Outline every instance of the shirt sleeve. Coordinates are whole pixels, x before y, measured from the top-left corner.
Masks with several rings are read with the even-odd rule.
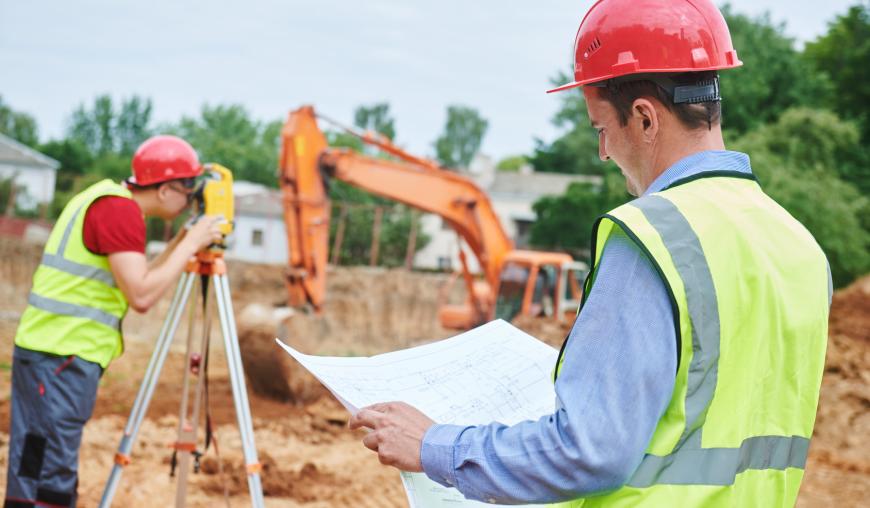
[[[562,367],[555,386],[557,398],[555,412],[536,421],[528,421],[512,426],[495,423],[478,426],[433,425],[424,437],[421,453],[423,468],[429,477],[442,485],[455,487],[468,498],[502,504],[542,503],[569,500],[615,489],[625,484],[639,464],[661,416],[671,398],[676,370],[676,338],[671,304],[664,283],[646,256],[622,231],[610,236],[605,248],[592,290],[570,333]]]
[[[98,199],[91,204],[86,212],[83,228],[83,240],[87,248],[94,253],[104,255],[120,252],[137,252],[144,253],[146,239],[144,218],[138,205],[131,199],[119,196],[106,196]]]

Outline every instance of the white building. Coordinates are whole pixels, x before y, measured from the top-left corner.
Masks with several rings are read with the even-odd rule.
[[[227,258],[255,263],[276,264],[286,265],[288,259],[286,229],[283,220],[283,209],[280,191],[261,185],[243,181],[235,181],[233,187],[235,202],[235,215],[234,230],[229,239],[229,247],[225,254]]]
[[[0,179],[12,179],[19,190],[16,194],[16,205],[22,210],[35,210],[39,204],[49,204],[53,200],[57,170],[60,165],[58,161],[46,156],[27,146],[22,144],[7,136],[0,134]]]
[[[487,194],[506,234],[512,239],[517,248],[524,248],[528,247],[529,231],[536,218],[531,205],[543,196],[563,194],[571,183],[580,182],[600,184],[602,180],[596,176],[533,172],[529,165],[516,172],[497,171],[495,165],[489,157],[478,155],[465,175],[472,178]],[[458,254],[460,243],[465,250],[471,271],[479,271],[479,266],[472,252],[464,243],[457,240],[457,234],[436,215],[427,214],[422,217],[421,230],[430,237],[430,243],[416,254],[414,265],[421,268],[459,269],[461,266]]]

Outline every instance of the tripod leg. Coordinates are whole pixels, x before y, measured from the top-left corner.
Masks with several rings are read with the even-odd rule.
[[[108,508],[111,504],[119,483],[124,466],[129,463],[129,456],[138,431],[156,387],[160,372],[164,363],[184,309],[190,295],[195,274],[185,273],[180,280],[174,295],[146,371],[135,400],[116,454],[115,462],[109,477],[99,507]]]
[[[248,484],[252,505],[257,508],[264,507],[261,481],[259,470],[260,466],[254,441],[254,436],[245,380],[239,347],[228,282],[226,275],[213,275],[222,332],[229,370],[233,395],[248,477]]]
[[[176,507],[183,507],[185,503],[188,474],[189,474],[191,454],[196,445],[196,427],[197,423],[196,412],[189,419],[188,410],[192,370],[191,366],[195,323],[198,312],[197,299],[195,295],[189,311],[189,322],[186,343],[184,370],[177,436],[173,455],[172,472],[178,471],[177,484]],[[201,284],[203,306],[207,301],[207,285]]]

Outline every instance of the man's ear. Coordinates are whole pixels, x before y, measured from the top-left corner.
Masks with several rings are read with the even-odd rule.
[[[652,142],[656,138],[660,125],[660,120],[659,113],[656,108],[654,103],[649,99],[641,97],[635,100],[632,105],[632,120],[638,123],[641,128],[642,135],[645,141]]]
[[[168,195],[171,191],[167,183],[162,183],[156,187],[155,192],[156,197],[159,202],[164,202],[168,200]]]

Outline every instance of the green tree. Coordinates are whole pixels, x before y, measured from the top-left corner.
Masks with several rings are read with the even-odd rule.
[[[870,3],[862,2],[851,7],[846,14],[837,17],[829,26],[828,32],[813,42],[807,44],[804,53],[809,61],[818,69],[824,71],[833,83],[835,93],[830,97],[833,107],[842,117],[859,121],[864,141],[870,141],[870,64]]]
[[[537,218],[530,231],[530,243],[538,248],[552,250],[568,250],[588,258],[591,241],[592,228],[597,217],[632,198],[626,193],[624,177],[614,172],[609,172],[604,175],[601,186],[580,182],[571,184],[563,195],[557,196],[545,196],[532,205]]]
[[[517,172],[525,165],[529,163],[528,158],[524,155],[514,155],[502,159],[496,164],[496,169],[500,171],[513,172]]]
[[[824,105],[830,93],[830,83],[825,77],[816,72],[794,47],[794,40],[785,35],[785,24],[773,24],[769,13],[756,17],[735,13],[730,5],[726,4],[722,10],[730,31],[734,47],[743,63],[741,67],[720,72],[720,77],[723,100],[722,104],[723,128],[737,135],[747,132],[757,126],[775,121],[783,111],[790,107]]]
[[[480,147],[488,127],[488,121],[482,117],[476,109],[463,106],[453,105],[447,107],[447,120],[442,135],[435,141],[436,157],[440,164],[448,168],[467,168]]]
[[[370,130],[381,134],[391,140],[395,140],[395,129],[394,120],[390,114],[388,103],[378,103],[370,106],[360,106],[356,108],[354,115],[354,124],[358,127],[365,130]]]
[[[138,146],[151,135],[150,124],[152,108],[152,101],[148,98],[142,98],[135,95],[122,102],[115,121],[114,136],[119,152],[126,155],[132,155]]]
[[[170,126],[169,130],[190,142],[200,155],[202,162],[216,162],[226,166],[233,171],[235,179],[256,182],[274,187],[277,186],[277,162],[281,123],[276,121],[264,123],[251,118],[247,110],[242,105],[232,105],[202,106],[199,118],[183,117],[176,126]]]
[[[35,119],[29,114],[15,111],[9,106],[3,102],[2,96],[0,96],[0,132],[27,146],[36,147],[38,143],[38,128]]]
[[[855,126],[828,112],[803,109],[785,111],[777,122],[754,130],[733,143],[733,148],[751,154],[753,170],[765,191],[806,227],[813,235],[828,257],[835,285],[841,286],[870,270],[870,200],[853,185],[841,179],[842,171],[864,156]]]
[[[741,150],[753,155],[760,151],[773,153],[793,167],[808,171],[823,171],[854,185],[865,195],[870,195],[870,158],[861,140],[858,127],[852,122],[842,120],[830,111],[805,108],[793,108],[784,112],[777,122],[762,126],[737,142]]]
[[[92,167],[94,159],[87,148],[76,140],[67,138],[63,140],[52,140],[39,146],[39,151],[61,163],[57,171],[56,186],[55,190],[63,192],[73,190],[75,180],[86,173],[88,169]]]
[[[95,156],[117,153],[125,155],[132,155],[138,145],[151,134],[150,126],[152,106],[151,100],[134,95],[121,101],[120,106],[116,109],[111,96],[107,94],[96,96],[91,107],[81,103],[73,112],[68,123],[67,138],[84,146]]]
[[[591,126],[586,103],[581,88],[561,92],[558,96],[561,103],[558,111],[551,121],[563,134],[550,144],[536,138],[536,146],[529,160],[536,171],[577,174],[603,175],[608,167],[614,167],[599,159],[598,134]],[[564,73],[560,73],[551,81],[556,84],[561,84],[571,80]]]

